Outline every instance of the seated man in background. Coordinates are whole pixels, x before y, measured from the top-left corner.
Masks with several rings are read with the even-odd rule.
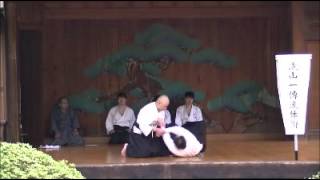
[[[111,138],[109,142],[111,144],[122,144],[127,143],[128,139],[128,133],[132,127],[134,122],[135,122],[135,117],[134,112],[131,108],[127,106],[126,101],[127,103],[127,97],[125,93],[119,93],[117,97],[118,101],[118,105],[115,106],[111,108],[106,119],[105,124],[107,133]]]
[[[80,127],[78,119],[76,114],[74,110],[72,110],[69,106],[68,99],[65,97],[63,97],[59,99],[58,103],[54,108],[51,115],[51,127],[55,134],[55,139],[52,144],[55,145],[83,145],[84,143],[83,139],[81,138],[79,134],[78,129]]]
[[[191,91],[187,91],[185,94],[185,104],[178,107],[176,112],[175,123],[176,125],[181,126],[185,128],[195,135],[199,142],[204,145],[203,150],[202,148],[201,152],[205,152],[205,125],[202,114],[201,109],[197,106],[193,104],[194,98],[194,93]]]

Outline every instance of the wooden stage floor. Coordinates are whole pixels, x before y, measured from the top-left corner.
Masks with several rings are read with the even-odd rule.
[[[221,139],[215,140],[214,136],[209,136],[207,139],[207,151],[205,152],[203,157],[181,158],[177,157],[163,157],[141,158],[130,158],[128,157],[124,158],[120,156],[122,145],[94,144],[86,144],[85,146],[77,147],[63,147],[58,150],[42,150],[45,152],[53,156],[54,159],[59,160],[65,159],[77,165],[100,164],[115,164],[156,163],[195,162],[232,162],[255,161],[294,161],[293,146],[293,141],[289,140],[230,140],[232,139],[225,140]],[[300,139],[299,142],[299,161],[314,161],[319,162],[320,158],[319,139],[307,140]]]
[[[106,142],[106,139],[98,143],[93,143],[90,140],[85,146],[79,147],[62,147],[60,150],[44,151],[53,156],[54,159],[59,160],[65,159],[76,165],[76,167],[85,177],[95,179],[126,178],[133,179],[167,179],[176,178],[180,179],[201,178],[306,178],[320,170],[320,158],[319,139],[307,140],[299,139],[299,161],[294,161],[293,144],[293,140],[275,139],[272,140],[268,139],[254,138],[248,139],[235,136],[227,138],[209,135],[207,138],[207,150],[202,157],[183,158],[175,157],[129,158],[130,157],[122,158],[120,152],[122,145],[109,145],[101,142]]]

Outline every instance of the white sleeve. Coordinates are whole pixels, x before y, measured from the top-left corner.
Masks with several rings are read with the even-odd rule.
[[[182,114],[181,110],[183,110],[179,107],[178,107],[176,112],[175,123],[177,126],[182,126],[182,122],[181,115],[182,115],[181,112]]]
[[[167,110],[165,114],[165,123],[167,124],[171,124],[171,115],[169,111]]]
[[[113,118],[112,120],[113,116],[113,111],[114,113],[113,108],[111,108],[106,119],[105,123],[107,134],[111,133],[109,132],[113,130]]]
[[[179,136],[186,136],[184,135],[188,132],[185,131],[189,131],[185,129],[185,128],[177,126],[173,126],[175,127],[171,127],[171,131],[175,134]]]

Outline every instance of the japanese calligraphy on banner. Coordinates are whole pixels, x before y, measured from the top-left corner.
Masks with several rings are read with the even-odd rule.
[[[279,99],[280,99],[281,111],[286,135],[303,135],[305,132],[307,105],[308,93],[310,74],[310,69],[312,54],[290,54],[286,55],[275,55],[276,62],[277,74],[277,80]]]

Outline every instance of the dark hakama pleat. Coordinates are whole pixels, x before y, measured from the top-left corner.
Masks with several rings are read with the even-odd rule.
[[[181,127],[183,127],[185,128],[195,135],[198,141],[202,144],[203,144],[203,148],[202,148],[201,152],[204,152],[206,148],[206,139],[205,137],[206,133],[205,129],[206,131],[205,122],[203,121],[198,121],[196,122],[188,122]]]
[[[156,137],[155,134],[153,138],[151,135],[151,132],[149,136],[145,136],[142,134],[138,134],[131,132],[129,135],[127,150],[127,156],[130,157],[148,157],[163,156],[167,156],[171,154],[167,147],[166,146],[162,138]]]
[[[115,132],[110,135],[110,139],[109,144],[123,144],[128,142],[128,138],[129,134],[128,132],[129,128],[128,127],[124,127],[116,125],[114,125],[114,130]]]

